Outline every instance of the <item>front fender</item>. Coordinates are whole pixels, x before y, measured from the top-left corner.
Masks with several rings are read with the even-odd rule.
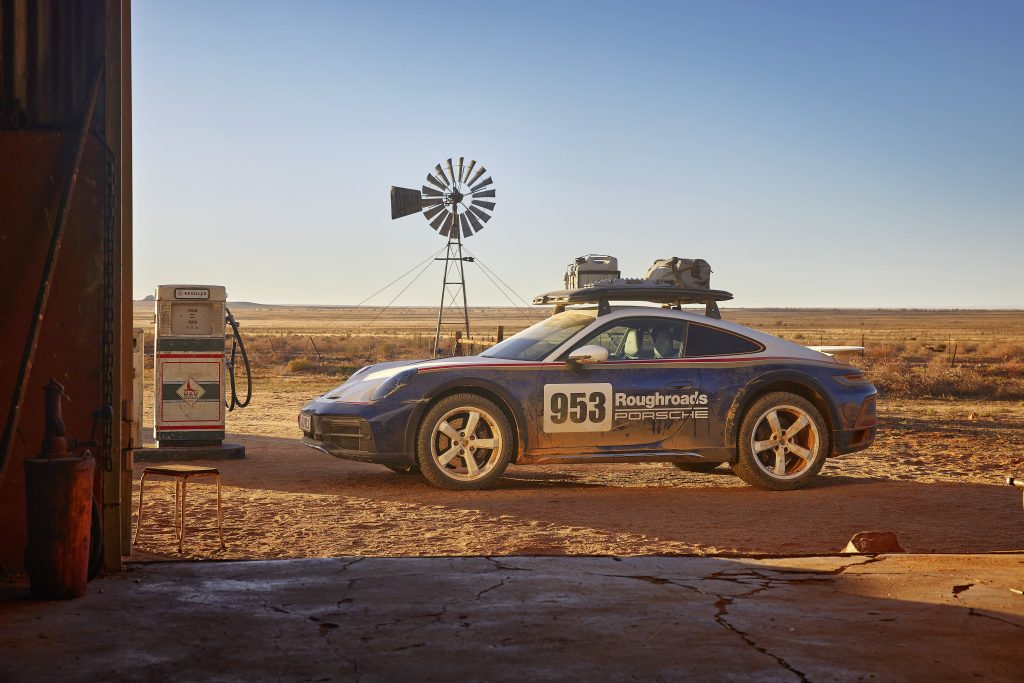
[[[439,383],[428,391],[424,397],[415,401],[415,406],[407,424],[405,441],[408,452],[415,453],[417,435],[420,423],[424,414],[435,401],[447,395],[466,391],[496,398],[508,411],[511,416],[519,447],[516,456],[516,462],[520,453],[525,452],[527,446],[531,441],[529,436],[526,418],[519,401],[503,386],[498,382],[478,377],[453,377]]]

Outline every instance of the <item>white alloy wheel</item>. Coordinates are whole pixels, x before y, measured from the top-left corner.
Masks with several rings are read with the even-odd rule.
[[[503,473],[512,456],[512,435],[508,420],[502,410],[491,401],[473,394],[459,394],[442,399],[430,409],[421,424],[417,452],[421,472],[433,485],[453,489],[487,488]]]
[[[819,472],[829,452],[829,437],[824,419],[816,407],[803,397],[785,392],[779,392],[760,397],[748,410],[741,427],[738,446],[738,458],[733,470],[747,483],[764,488],[779,490],[795,489],[807,485]]]
[[[785,480],[799,479],[815,462],[820,455],[821,440],[818,429],[809,415],[801,408],[789,404],[771,407],[760,416],[750,438],[750,448],[755,453],[754,461],[763,471],[774,479]]]

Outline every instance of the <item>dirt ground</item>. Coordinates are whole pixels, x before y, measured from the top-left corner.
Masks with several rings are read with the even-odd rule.
[[[880,438],[870,450],[828,461],[815,488],[776,494],[747,487],[726,469],[709,475],[681,472],[670,464],[510,467],[498,488],[480,492],[448,492],[429,487],[419,476],[397,475],[382,467],[339,460],[299,444],[295,415],[306,399],[331,387],[329,377],[287,377],[255,392],[252,407],[228,415],[229,440],[246,444],[246,460],[216,462],[223,474],[225,551],[216,542],[213,488],[202,483],[190,484],[185,556],[215,560],[342,556],[735,554],[754,555],[828,554],[838,552],[856,531],[885,530],[895,532],[906,551],[920,553],[973,553],[1024,550],[1024,516],[1020,492],[1003,484],[1006,475],[1024,475],[1023,403],[938,400],[880,401]],[[145,525],[133,559],[180,558],[171,528],[173,484],[158,479],[147,481]],[[142,463],[135,464],[135,505]]]
[[[1020,492],[1004,485],[1005,475],[1024,476],[1024,401],[880,398],[880,435],[872,449],[827,462],[815,488],[787,493],[764,492],[744,485],[725,468],[711,475],[685,473],[668,464],[510,467],[498,489],[457,493],[432,489],[419,476],[397,475],[382,467],[339,460],[299,444],[295,417],[303,403],[339,383],[341,368],[382,359],[388,339],[417,334],[430,341],[436,310],[412,308],[388,311],[369,308],[272,307],[232,304],[250,343],[257,379],[251,407],[228,414],[229,440],[246,444],[247,459],[216,463],[223,472],[226,550],[217,547],[212,486],[190,484],[186,556],[231,559],[341,556],[742,554],[787,555],[835,553],[859,530],[893,530],[907,551],[922,553],[973,553],[1024,549],[1024,516]],[[1006,362],[1024,343],[1024,315],[1019,311],[774,310],[729,309],[725,318],[805,343],[866,343],[870,352],[921,354],[942,347],[991,356],[986,362]],[[147,483],[147,516],[135,559],[178,558],[172,529],[173,483],[157,479]],[[501,324],[509,335],[529,322],[516,309],[473,309],[474,328],[491,334]],[[135,323],[152,334],[152,302],[138,302]],[[324,371],[290,373],[287,362],[303,356]],[[349,345],[348,336],[384,335]],[[137,498],[141,462],[135,466],[135,502]],[[398,345],[391,353],[413,352]],[[152,425],[148,404],[144,424]]]

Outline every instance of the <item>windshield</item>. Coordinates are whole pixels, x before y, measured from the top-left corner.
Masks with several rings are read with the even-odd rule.
[[[555,315],[522,331],[481,353],[480,356],[512,360],[538,361],[546,357],[560,345],[575,334],[595,321],[595,311],[571,311]]]

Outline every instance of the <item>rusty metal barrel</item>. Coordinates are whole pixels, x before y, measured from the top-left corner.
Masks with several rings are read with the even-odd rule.
[[[68,599],[84,595],[87,588],[94,470],[95,460],[87,452],[85,456],[42,457],[25,460],[28,542],[25,553],[25,564],[29,575],[32,597],[39,599]]]

